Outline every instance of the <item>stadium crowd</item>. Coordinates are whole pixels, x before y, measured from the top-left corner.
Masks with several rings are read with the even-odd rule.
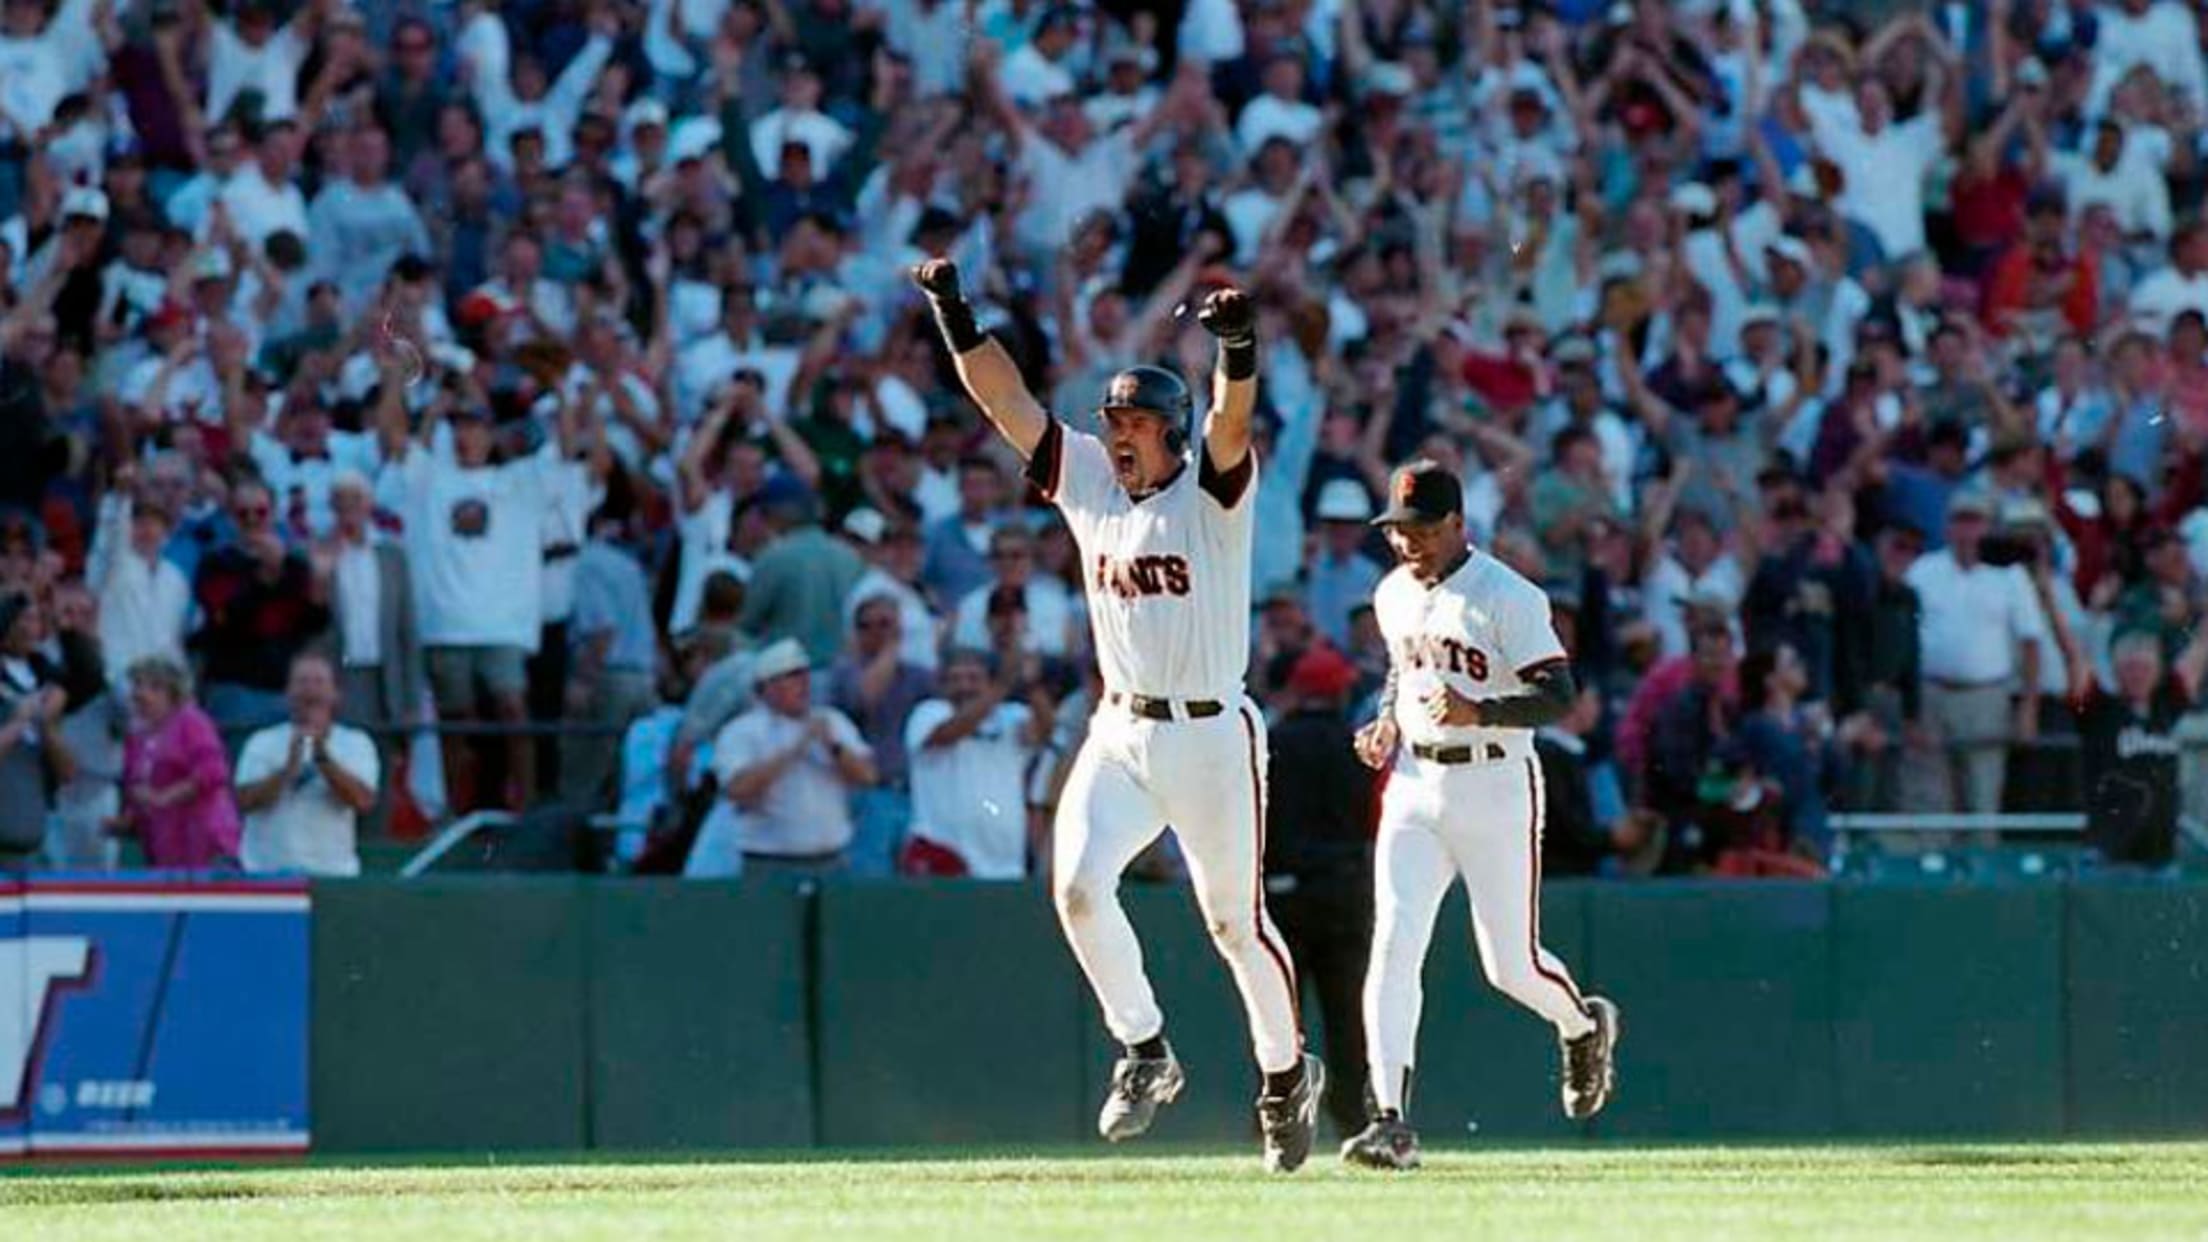
[[[764,867],[1015,877],[1032,872],[1057,782],[1097,701],[1076,549],[959,391],[906,269],[948,255],[1053,411],[1087,427],[1105,376],[1137,360],[1208,370],[1190,298],[1232,280],[1261,306],[1263,357],[1252,689],[1276,722],[1276,851],[1353,849],[1370,786],[1335,766],[1387,663],[1368,600],[1388,561],[1367,523],[1391,465],[1423,454],[1461,474],[1476,542],[1547,587],[1585,694],[1543,738],[1551,871],[1804,873],[1829,857],[1832,811],[2083,810],[2108,861],[2168,864],[2206,642],[2195,641],[2208,569],[2208,269],[2199,6],[2173,1],[1466,0],[533,0],[512,4],[319,0],[5,0],[0,33],[0,857],[15,865],[114,866],[119,841],[152,865],[347,872],[356,821],[547,801],[620,817],[624,864],[708,876]]]

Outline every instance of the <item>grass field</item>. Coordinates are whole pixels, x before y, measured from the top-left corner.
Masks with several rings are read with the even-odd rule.
[[[944,1239],[1044,1238],[1252,1240],[1482,1238],[1569,1240],[1854,1237],[1965,1239],[2208,1239],[2208,1144],[2134,1145],[1585,1148],[1434,1153],[1425,1171],[1406,1177],[1351,1172],[1324,1158],[1290,1180],[1265,1177],[1251,1155],[1120,1153],[920,1160],[881,1158],[566,1164],[312,1165],[280,1169],[65,1172],[36,1169],[0,1178],[0,1239],[152,1239],[527,1239],[855,1238]]]

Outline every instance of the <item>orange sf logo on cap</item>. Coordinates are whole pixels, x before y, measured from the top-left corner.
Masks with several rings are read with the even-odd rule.
[[[1416,476],[1408,471],[1398,475],[1395,481],[1395,502],[1400,505],[1409,505],[1415,489]]]

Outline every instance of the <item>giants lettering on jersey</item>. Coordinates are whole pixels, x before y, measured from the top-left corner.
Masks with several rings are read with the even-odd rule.
[[[1150,555],[1121,559],[1099,555],[1096,562],[1096,579],[1102,589],[1127,600],[1148,596],[1169,595],[1185,598],[1192,591],[1189,561],[1181,555]]]
[[[1413,668],[1455,673],[1480,682],[1488,680],[1490,669],[1488,656],[1479,649],[1452,637],[1419,634],[1401,645],[1396,657],[1398,661]]]

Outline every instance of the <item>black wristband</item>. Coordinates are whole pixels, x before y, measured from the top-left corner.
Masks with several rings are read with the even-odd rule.
[[[964,354],[982,345],[986,339],[977,326],[971,307],[962,297],[931,298],[932,308],[941,333],[955,354]]]
[[[1247,380],[1255,377],[1257,370],[1257,351],[1254,337],[1237,340],[1222,340],[1221,367],[1229,380]]]

